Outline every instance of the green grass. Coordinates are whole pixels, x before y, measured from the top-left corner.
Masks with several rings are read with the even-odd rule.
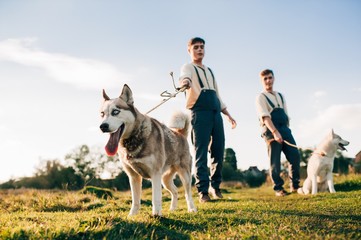
[[[198,213],[187,213],[182,187],[180,190],[179,210],[173,212],[169,212],[170,197],[167,192],[163,191],[163,217],[151,217],[151,189],[143,190],[141,211],[137,216],[128,217],[131,201],[130,192],[113,192],[111,198],[99,198],[94,194],[85,192],[25,190],[0,191],[0,239],[184,239],[336,239],[361,239],[361,175],[335,177],[337,194],[321,193],[315,196],[303,196],[294,194],[281,198],[276,198],[270,186],[263,186],[259,188],[252,189],[228,187],[223,190],[224,199],[202,204],[198,203],[194,189],[194,199],[198,209]]]

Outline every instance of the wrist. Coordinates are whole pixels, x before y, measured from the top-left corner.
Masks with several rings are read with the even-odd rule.
[[[271,131],[272,133],[273,134],[274,134],[279,130],[275,129]]]

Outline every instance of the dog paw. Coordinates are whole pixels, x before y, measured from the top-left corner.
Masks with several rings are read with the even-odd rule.
[[[297,193],[302,195],[306,194],[303,192],[303,189],[301,187],[297,189]]]
[[[310,191],[306,190],[303,190],[303,193],[306,195],[310,194]]]
[[[161,210],[153,210],[152,215],[155,217],[161,217],[162,215]]]
[[[131,209],[128,215],[129,216],[133,216],[138,214],[139,210],[137,209],[138,210],[132,209]]]
[[[187,212],[193,213],[191,212],[196,213],[197,211],[197,209],[196,208],[192,208],[187,210],[189,211]]]

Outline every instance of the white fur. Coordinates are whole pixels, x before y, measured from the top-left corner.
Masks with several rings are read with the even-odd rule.
[[[313,195],[320,191],[325,191],[328,189],[330,193],[335,193],[333,178],[333,172],[334,160],[336,153],[338,149],[343,150],[339,145],[340,143],[342,146],[346,146],[350,143],[347,141],[342,139],[339,135],[335,134],[332,129],[330,132],[318,146],[310,158],[308,162],[307,171],[307,177],[303,184],[303,187],[298,189],[298,193],[303,194],[308,194],[312,193]]]

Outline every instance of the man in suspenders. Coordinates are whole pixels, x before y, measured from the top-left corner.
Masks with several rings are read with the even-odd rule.
[[[296,144],[289,127],[289,121],[286,104],[283,96],[279,93],[273,90],[274,76],[273,71],[269,69],[261,71],[260,75],[261,81],[264,91],[257,96],[256,101],[256,107],[262,130],[262,136],[266,141],[270,163],[270,172],[274,187],[273,186],[276,196],[284,196],[288,194],[283,187],[284,182],[280,175],[281,171],[281,151],[285,154],[286,158],[290,164],[290,169],[289,173],[290,181],[290,192],[296,192],[299,187],[300,178],[299,174],[300,164],[300,156],[297,148],[286,144],[286,141],[291,144],[296,145]]]
[[[191,110],[192,139],[195,149],[195,171],[196,185],[199,195],[199,201],[202,203],[210,201],[209,192],[215,199],[223,197],[220,190],[220,186],[222,177],[221,175],[225,144],[225,140],[222,116],[221,112],[225,115],[232,124],[232,128],[236,128],[236,122],[231,116],[220,97],[216,80],[211,69],[207,67],[203,64],[205,41],[201,38],[197,37],[191,39],[188,44],[188,51],[191,57],[192,62],[182,66],[179,82],[182,87],[187,87],[186,94],[186,108]],[[211,167],[209,176],[208,164],[208,151],[210,151],[211,157]]]

